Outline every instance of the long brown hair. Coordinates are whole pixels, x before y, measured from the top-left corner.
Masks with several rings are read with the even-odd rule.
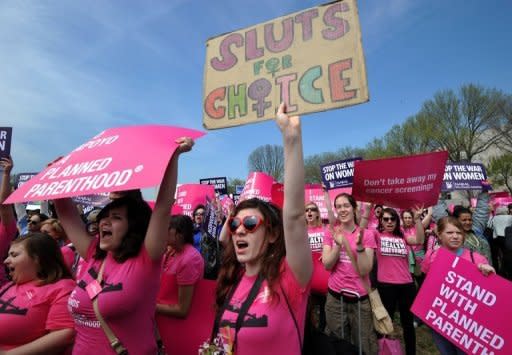
[[[11,243],[11,245],[19,244],[23,244],[29,256],[38,263],[37,277],[42,281],[42,284],[49,284],[54,283],[62,279],[72,278],[72,275],[64,261],[60,248],[56,240],[46,234],[38,232],[28,233],[28,234],[22,238],[18,238]]]
[[[266,231],[264,249],[261,258],[261,268],[259,272],[265,279],[273,296],[278,295],[274,288],[280,276],[280,268],[283,260],[286,254],[283,225],[281,210],[273,204],[265,202],[256,198],[252,198],[238,203],[231,216],[235,216],[242,210],[252,208],[259,210],[264,217]],[[219,309],[224,303],[228,293],[231,288],[236,286],[243,274],[243,265],[238,262],[232,241],[230,239],[223,254],[223,259],[217,282],[216,297],[216,305]],[[274,236],[276,240],[272,243],[268,242],[270,236]]]

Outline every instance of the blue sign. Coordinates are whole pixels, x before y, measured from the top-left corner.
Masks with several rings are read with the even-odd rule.
[[[320,166],[321,170],[322,180],[324,185],[328,190],[343,187],[348,187],[352,186],[354,173],[354,162],[363,159],[359,157],[354,158],[332,162]]]

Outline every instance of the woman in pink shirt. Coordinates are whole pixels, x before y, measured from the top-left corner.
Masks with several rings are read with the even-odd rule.
[[[177,176],[178,159],[181,153],[191,150],[193,143],[192,139],[184,137],[176,140],[178,146],[171,158],[164,173],[153,211],[143,200],[125,196],[114,200],[102,209],[97,217],[99,228],[99,235],[93,238],[89,235],[74,205],[70,199],[55,200],[55,205],[61,222],[74,247],[85,261],[77,285],[68,300],[68,305],[75,322],[75,328],[77,332],[73,354],[89,354],[93,352],[100,354],[112,354],[124,348],[131,354],[156,354],[157,346],[154,334],[156,298],[160,279],[161,260],[167,244],[167,231],[170,207],[174,201]],[[105,331],[105,324],[109,327],[117,340],[109,341]],[[97,313],[104,319],[103,324],[98,318]]]
[[[72,345],[74,334],[73,321],[67,309],[67,300],[75,284],[68,269],[64,263],[62,255],[56,242],[50,237],[43,233],[30,233],[23,238],[18,239],[11,243],[8,255],[4,262],[9,271],[12,281],[0,288],[0,354],[3,350],[10,354],[63,354]]]
[[[191,217],[184,215],[173,215],[170,220],[168,233],[169,239],[168,249],[164,256],[159,293],[158,293],[156,306],[157,318],[161,336],[167,352],[171,354],[197,354],[198,345],[204,340],[204,335],[193,329],[199,327],[194,320],[190,321],[188,317],[189,313],[194,313],[194,305],[197,309],[199,299],[194,297],[196,285],[202,278],[204,271],[204,261],[202,256],[193,245],[194,226]],[[172,333],[172,338],[164,337],[163,327],[173,327],[174,333],[169,330],[166,334]],[[183,341],[185,335],[180,332],[186,332],[187,341]]]
[[[463,247],[464,244],[465,234],[463,227],[459,220],[450,216],[439,218],[437,225],[437,233],[441,246],[427,251],[422,266],[422,272],[428,273],[432,264],[435,259],[439,249],[444,248],[462,258],[472,262],[485,276],[495,272],[495,270],[484,256]],[[458,355],[464,353],[440,334],[432,330],[433,339],[438,349],[442,355]]]
[[[239,355],[266,354],[301,354],[306,307],[312,270],[311,254],[304,215],[304,167],[300,123],[299,116],[288,117],[285,113],[285,105],[281,104],[278,111],[276,121],[281,130],[284,144],[284,208],[282,212],[274,205],[255,198],[242,201],[235,208],[228,222],[231,239],[227,244],[219,277],[216,297],[217,313],[212,336]]]
[[[376,235],[377,253],[377,271],[378,289],[384,306],[392,319],[397,307],[399,311],[401,324],[403,328],[403,332],[406,354],[411,355],[416,354],[416,343],[415,330],[413,324],[413,315],[410,310],[416,294],[416,288],[409,270],[409,266],[408,255],[410,251],[410,245],[423,244],[424,240],[424,231],[420,217],[421,211],[418,209],[413,210],[414,216],[416,234],[405,238],[400,226],[400,219],[398,213],[393,208],[384,208],[379,221],[378,232]]]
[[[328,327],[335,335],[348,341],[357,346],[361,345],[363,351],[367,354],[374,354],[378,353],[377,341],[372,319],[372,312],[366,289],[361,280],[361,275],[366,281],[366,285],[370,284],[368,275],[372,268],[374,259],[375,240],[371,231],[359,227],[356,215],[357,205],[352,195],[341,193],[334,199],[334,207],[337,213],[339,223],[335,235],[326,237],[324,241],[322,258],[325,268],[331,271],[328,283],[328,292],[325,310]],[[356,270],[342,240],[345,239],[357,265]],[[358,315],[359,307],[361,311],[360,319]],[[368,214],[362,218],[367,219]]]

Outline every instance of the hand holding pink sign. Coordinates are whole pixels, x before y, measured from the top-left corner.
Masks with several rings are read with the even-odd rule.
[[[170,126],[146,125],[114,128],[106,130],[80,146],[66,156],[56,161],[13,193],[6,202],[10,203],[43,200],[100,193],[105,192],[143,188],[158,185],[164,173],[170,158],[174,152],[181,153],[189,151],[192,147],[194,139],[201,137],[205,133],[195,130]],[[138,149],[133,149],[135,143]]]

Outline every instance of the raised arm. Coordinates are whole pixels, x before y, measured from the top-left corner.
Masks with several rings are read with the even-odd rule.
[[[74,202],[70,198],[54,199],[54,203],[58,217],[68,237],[79,254],[82,258],[86,258],[88,248],[93,239],[87,232],[83,221],[80,216],[77,208]]]
[[[474,212],[472,216],[473,222],[473,230],[479,234],[483,233],[484,230],[489,218],[489,211],[490,213],[489,203],[490,197],[487,191],[483,191],[478,194],[476,207]]]
[[[425,233],[421,218],[421,214],[423,209],[422,207],[416,207],[412,209],[416,232],[415,235],[410,235],[412,236],[407,237],[407,242],[410,244],[414,244],[416,245],[423,244],[425,236]]]
[[[3,171],[2,176],[2,180],[0,188],[0,222],[6,226],[7,226],[15,222],[15,217],[14,212],[11,205],[4,205],[3,202],[7,199],[11,192],[10,175],[13,165],[12,159],[7,157],[0,159],[0,166]]]
[[[281,103],[278,110],[276,121],[282,133],[284,149],[284,195],[283,222],[285,238],[286,256],[289,266],[300,284],[304,287],[309,282],[311,277],[313,268],[303,207],[305,198],[304,187],[304,166],[300,120],[299,116],[289,116],[285,113],[286,109],[284,103]]]
[[[333,211],[333,208],[328,191],[324,184],[322,184],[322,188],[324,193],[324,197],[325,205],[327,209],[329,225],[333,228],[335,227],[336,223],[336,217]]]
[[[432,206],[427,208],[427,213],[422,220],[422,224],[425,230],[429,227],[432,220],[433,214],[433,208]]]
[[[174,197],[177,183],[178,165],[178,160],[181,153],[190,151],[194,143],[192,139],[188,137],[183,137],[176,140],[179,145],[170,160],[164,173],[151,217],[144,244],[150,258],[156,260],[160,258],[165,251],[167,243],[167,234],[169,219],[169,213],[171,206],[174,202]]]

